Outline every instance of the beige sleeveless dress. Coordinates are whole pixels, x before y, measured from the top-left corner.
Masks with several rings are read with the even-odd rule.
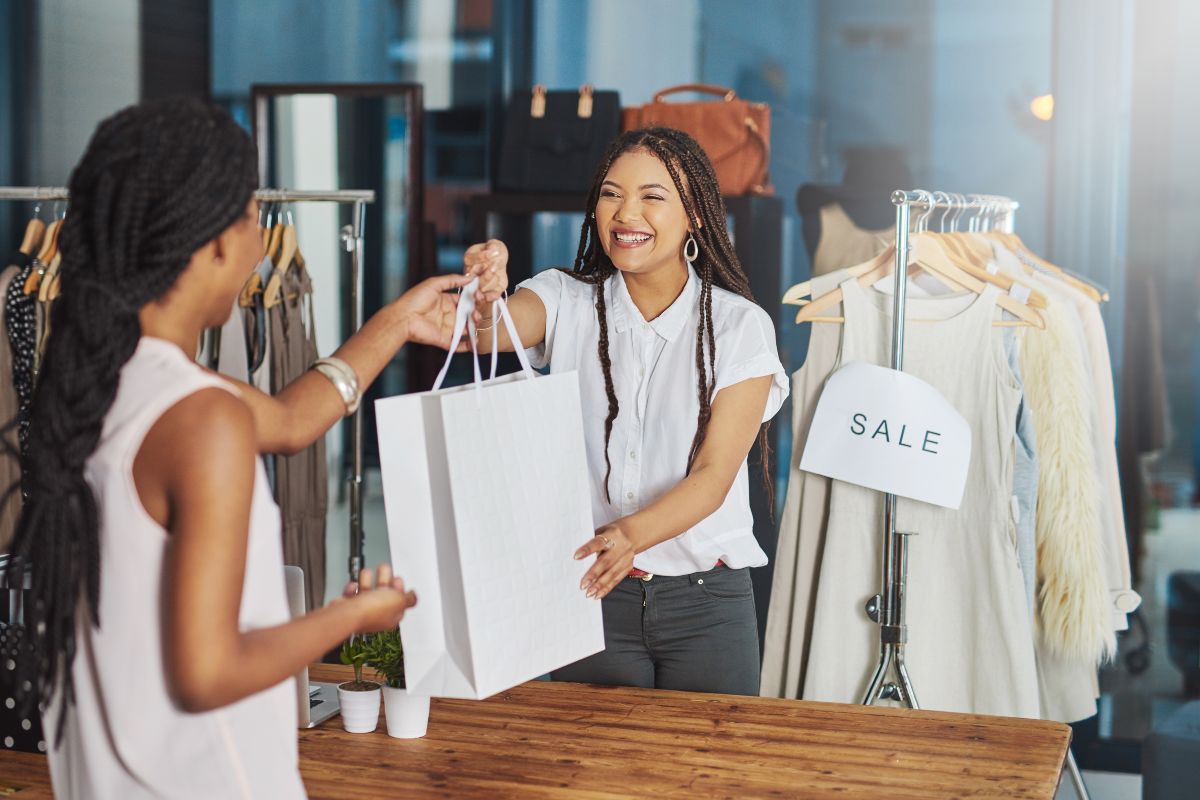
[[[843,268],[869,261],[883,251],[895,237],[894,227],[875,230],[859,228],[839,203],[834,203],[820,208],[821,234],[814,254],[811,273],[815,276],[827,274]]]
[[[1002,339],[991,325],[996,313],[997,288],[989,285],[983,294],[909,300],[909,318],[938,320],[908,324],[904,370],[938,388],[968,421],[973,433],[972,458],[962,505],[958,512],[902,499],[898,503],[898,528],[919,533],[911,540],[907,607],[909,630],[907,664],[920,704],[926,709],[1031,717],[1039,717],[1038,683],[1030,620],[1019,562],[1011,508],[1013,444],[1020,387],[1009,369]],[[813,622],[803,688],[803,699],[859,703],[877,663],[880,628],[868,618],[863,605],[880,589],[883,496],[878,492],[832,481],[826,532],[812,612]],[[841,284],[845,297],[839,366],[853,362],[889,364],[891,297],[848,280]]]

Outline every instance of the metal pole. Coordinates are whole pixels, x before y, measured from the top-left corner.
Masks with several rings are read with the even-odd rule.
[[[352,459],[352,473],[349,480],[350,532],[349,567],[350,579],[355,581],[364,564],[365,537],[362,518],[363,510],[362,494],[363,474],[363,408],[361,404],[351,419]],[[351,253],[350,327],[353,332],[360,328],[363,314],[363,280],[365,205],[364,201],[357,201],[353,208],[353,221],[345,238],[347,250]]]
[[[881,582],[883,590],[868,607],[868,611],[880,625],[880,656],[878,664],[862,703],[869,705],[882,698],[895,699],[912,708],[919,707],[904,661],[904,649],[907,639],[906,616],[904,607],[908,560],[907,535],[896,530],[897,497],[892,494],[885,494],[883,558]],[[906,311],[910,213],[910,204],[920,198],[912,193],[896,190],[891,198],[896,207],[896,234],[891,365],[894,370],[902,371],[903,365]],[[894,667],[896,677],[895,683],[885,683],[888,673]]]
[[[375,201],[375,192],[371,190],[345,190],[323,191],[260,189],[255,192],[255,198],[261,201],[280,202],[332,202],[345,204],[352,203],[370,203]],[[69,192],[67,187],[0,186],[0,200],[69,200]]]
[[[7,187],[0,187],[0,200],[26,201],[53,200],[69,200],[69,193],[66,187]]]

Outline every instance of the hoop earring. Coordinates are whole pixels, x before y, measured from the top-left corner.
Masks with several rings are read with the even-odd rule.
[[[686,261],[690,264],[694,263],[697,259],[699,255],[699,247],[697,242],[693,236],[689,234],[689,237],[685,243],[683,255]]]

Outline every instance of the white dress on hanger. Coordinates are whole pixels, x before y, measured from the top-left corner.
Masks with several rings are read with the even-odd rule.
[[[1015,417],[1021,390],[1009,368],[1002,338],[993,326],[998,290],[990,285],[983,293],[909,300],[909,318],[938,320],[908,325],[904,371],[936,386],[969,422],[973,433],[972,459],[961,509],[954,511],[902,499],[898,502],[898,529],[918,533],[910,542],[907,608],[909,632],[907,663],[918,699],[928,709],[1038,718],[1039,698],[1031,625],[1017,553],[1011,501]],[[803,692],[804,699],[859,703],[877,664],[880,629],[863,610],[868,599],[880,590],[883,496],[879,492],[833,481]],[[848,279],[842,285],[844,318],[839,365],[855,362],[890,364],[891,298]]]

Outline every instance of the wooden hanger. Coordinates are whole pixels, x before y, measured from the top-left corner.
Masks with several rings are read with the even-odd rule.
[[[1108,292],[1079,277],[1072,275],[1062,268],[1047,261],[1039,256],[1026,246],[1017,234],[993,231],[989,233],[1015,254],[1024,253],[1026,257],[1038,265],[1041,269],[1086,295],[1095,302],[1106,302],[1110,300]]]
[[[910,241],[908,269],[919,266],[949,285],[956,284],[978,294],[985,290],[987,284],[954,265],[935,238],[926,234],[914,234]],[[844,317],[820,317],[822,312],[841,303],[844,297],[840,286],[804,306],[797,315],[796,322],[844,322]],[[997,305],[1018,319],[1018,323],[1040,328],[1046,327],[1043,318],[1037,310],[1009,295],[1002,294],[997,297]],[[877,267],[861,273],[856,279],[860,286],[867,287],[894,272],[894,258],[887,258]],[[992,323],[996,326],[1007,326],[1015,323],[1000,320]]]
[[[262,293],[263,289],[261,276],[257,269],[247,281],[239,295],[238,303],[241,308],[252,308],[254,305],[254,296]]]
[[[844,270],[847,276],[860,279],[860,285],[866,286],[881,280],[891,274],[895,258],[895,244],[891,243],[882,253],[871,260]],[[813,281],[809,280],[791,287],[782,299],[785,304],[808,306],[812,301],[803,299],[811,293]],[[950,274],[941,274],[934,272],[934,276],[949,288],[955,291],[961,291],[966,288],[962,283],[954,281]],[[910,248],[918,247],[914,233],[910,239]],[[805,321],[799,313],[795,321],[799,323]],[[910,266],[914,260],[910,250]]]
[[[877,256],[869,261],[846,269],[846,274],[850,277],[859,277],[877,269],[886,262],[894,262],[895,245],[893,241],[886,249]],[[813,279],[810,279],[790,287],[784,295],[782,304],[803,306],[812,301],[806,299],[812,292]]]
[[[273,263],[277,263],[282,243],[282,237],[284,225],[281,221],[272,227],[269,241],[266,250],[266,255],[270,258]]]
[[[284,226],[281,236],[281,247],[278,261],[263,291],[264,308],[271,309],[282,301],[283,279],[291,266],[298,251],[298,247],[295,226],[289,223]]]
[[[24,236],[21,244],[19,250],[26,255],[33,255],[43,240],[47,225],[39,218],[35,217],[29,221],[26,227]]]
[[[31,295],[38,291],[42,279],[49,264],[54,258],[57,253],[57,241],[62,222],[61,220],[56,219],[47,227],[42,246],[35,258],[39,266],[31,271],[22,289],[26,295]]]
[[[62,252],[57,252],[42,277],[38,291],[38,300],[43,303],[55,300],[60,296],[60,267],[62,259]]]
[[[259,204],[259,224],[264,254],[264,256],[269,247],[273,227],[272,222],[274,215],[274,205],[268,201],[264,201]]]
[[[980,252],[967,244],[970,234],[958,234],[922,232],[913,234],[914,240],[918,236],[937,236],[952,264],[969,275],[979,280],[994,284],[1006,291],[1010,291],[1016,282],[1030,290],[1027,305],[1037,309],[1046,309],[1048,301],[1044,293],[1009,276],[988,271]],[[804,306],[810,302],[804,299],[811,293],[812,280],[792,286],[783,297],[783,304]],[[878,265],[874,260],[848,269],[848,274],[856,278],[874,270]],[[879,257],[894,258],[894,245]]]
[[[975,277],[996,285],[1006,291],[1011,291],[1016,283],[1030,291],[1026,304],[1034,308],[1047,309],[1048,301],[1044,293],[1012,276],[988,271],[987,265],[992,258],[991,246],[981,239],[980,234],[956,232],[938,234],[941,240],[958,253],[966,263],[958,262],[964,269]]]

